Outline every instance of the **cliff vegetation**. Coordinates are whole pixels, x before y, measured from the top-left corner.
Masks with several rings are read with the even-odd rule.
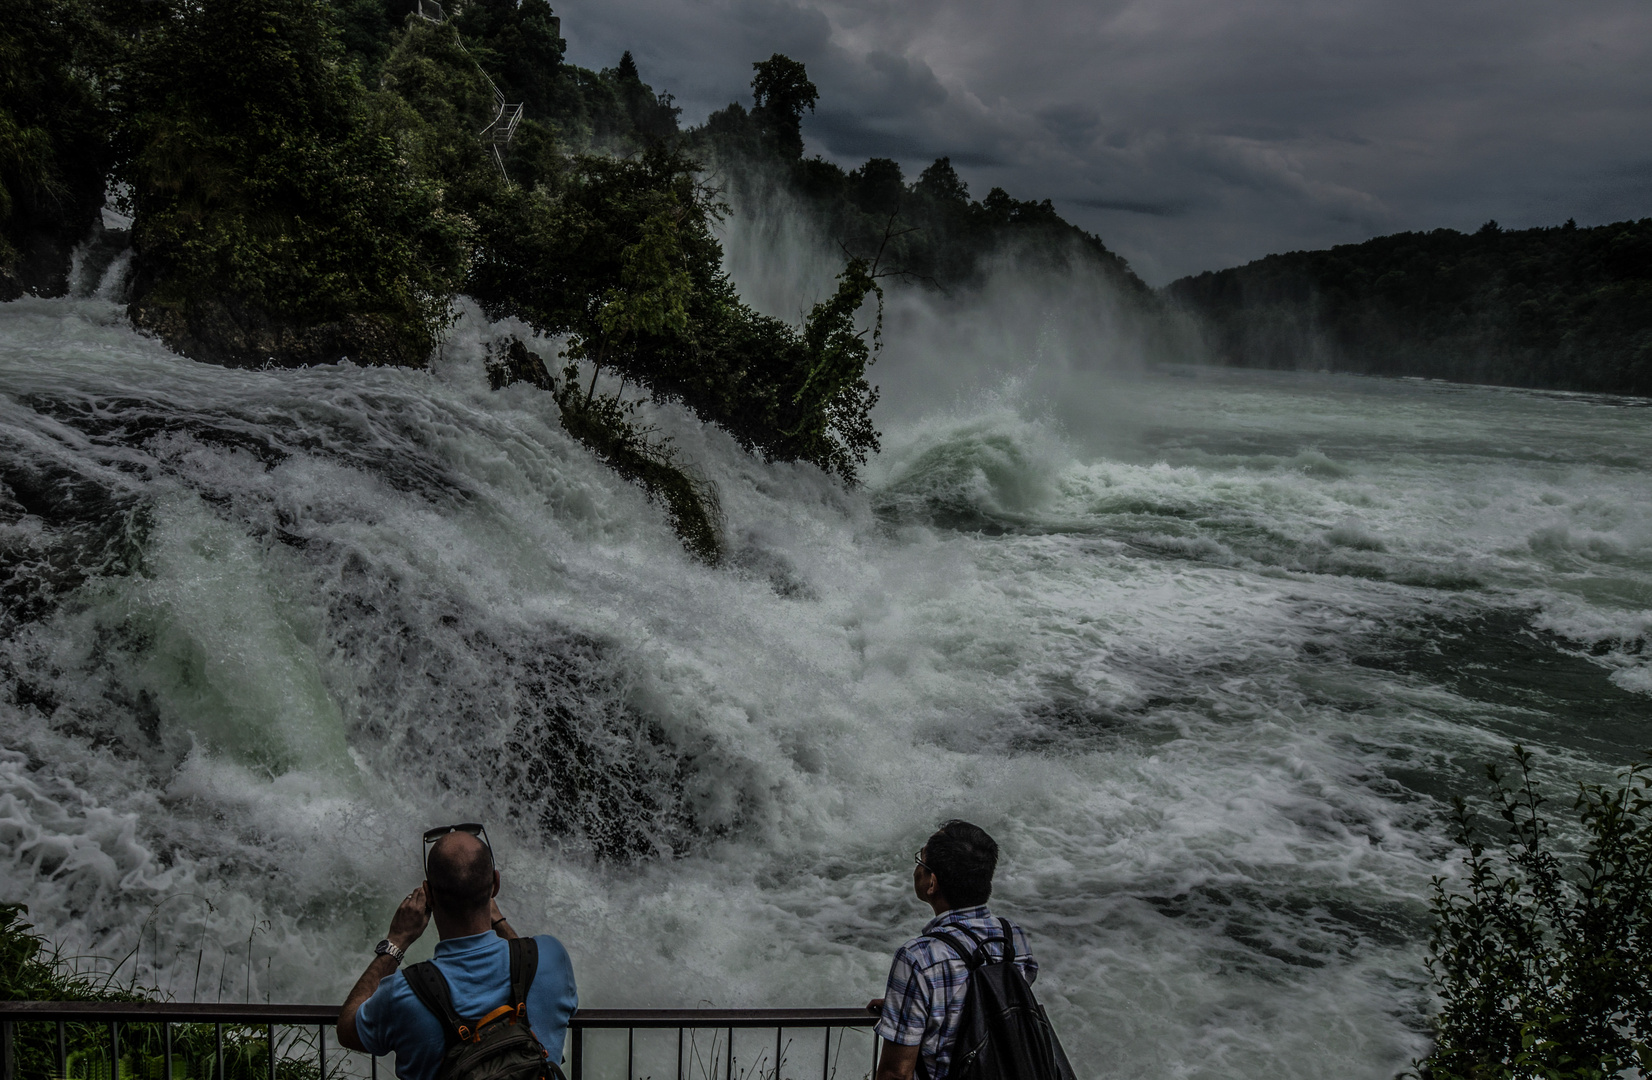
[[[712,493],[676,463],[668,445],[636,427],[624,390],[681,403],[768,459],[809,462],[851,483],[879,440],[869,416],[877,394],[865,377],[877,347],[878,267],[849,256],[833,293],[796,326],[759,314],[743,303],[725,272],[713,227],[724,209],[669,98],[644,84],[629,54],[599,73],[564,64],[560,23],[544,0],[470,0],[449,13],[405,0],[16,0],[0,30],[5,94],[0,109],[0,296],[64,293],[72,247],[103,234],[106,202],[129,215],[133,266],[128,309],[133,322],[192,358],[244,367],[339,362],[422,366],[452,321],[456,295],[470,294],[493,316],[518,316],[542,336],[566,341],[564,385],[545,373],[570,432],[664,504],[692,552],[719,558]],[[776,56],[757,81],[793,62]]]

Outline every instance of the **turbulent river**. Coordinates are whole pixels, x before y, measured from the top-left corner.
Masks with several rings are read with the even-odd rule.
[[[1652,415],[1641,402],[1409,382],[1107,362],[1104,325],[1065,323],[1036,299],[1009,295],[970,319],[895,298],[879,368],[885,448],[852,491],[807,468],[763,464],[670,407],[651,417],[718,490],[732,557],[719,569],[687,558],[658,510],[561,432],[550,397],[525,385],[490,393],[482,364],[488,342],[511,330],[467,312],[430,370],[229,371],[184,360],[124,327],[117,304],[95,297],[0,304],[0,890],[67,951],[124,960],[121,974],[185,1000],[339,1000],[417,874],[421,828],[482,818],[498,848],[512,921],[568,943],[586,1005],[845,1005],[879,994],[891,950],[925,921],[909,890],[911,854],[942,818],[964,816],[991,830],[1004,848],[994,905],[1026,925],[1044,968],[1037,986],[1084,1077],[1390,1077],[1426,1047],[1428,882],[1454,865],[1442,807],[1519,740],[1557,783],[1606,776],[1652,742]]]

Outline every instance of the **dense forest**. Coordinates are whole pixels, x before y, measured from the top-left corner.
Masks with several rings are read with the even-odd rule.
[[[526,380],[555,395],[566,430],[663,504],[688,547],[712,561],[720,555],[714,495],[675,462],[672,450],[634,422],[638,393],[681,403],[768,459],[810,462],[850,483],[880,440],[869,416],[878,394],[866,376],[878,348],[883,284],[890,275],[946,288],[976,281],[986,258],[1008,251],[1060,267],[1089,260],[1149,309],[1160,303],[1114,254],[1041,203],[1019,202],[998,189],[976,202],[945,158],[908,184],[895,161],[875,159],[852,171],[803,154],[801,119],[819,97],[802,64],[778,54],[753,65],[751,108],[736,103],[686,132],[670,96],[646,85],[629,53],[596,73],[565,62],[560,21],[542,0],[302,0],[9,0],[0,29],[0,300],[67,292],[72,252],[105,259],[129,245],[128,313],[134,324],[196,360],[255,366],[337,362],[422,366],[455,318],[457,296],[469,295],[492,317],[520,317],[538,336],[501,347],[489,368],[495,387]],[[715,226],[732,200],[788,190],[845,253],[836,287],[795,326],[744,304],[725,271]],[[108,229],[106,205],[130,221],[130,229]],[[556,359],[532,351],[559,340]]]
[[[1273,255],[1241,267],[1179,279],[1163,290],[1170,300],[1202,317],[1218,361],[1248,367],[1320,369],[1371,374],[1415,376],[1509,386],[1652,395],[1652,218],[1587,228],[1569,222],[1559,227],[1512,231],[1490,222],[1471,235],[1448,229],[1398,234],[1326,250]]]

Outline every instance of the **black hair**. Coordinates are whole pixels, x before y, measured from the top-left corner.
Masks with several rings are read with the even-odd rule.
[[[998,857],[998,845],[984,830],[968,822],[953,819],[943,823],[926,844],[924,862],[937,877],[941,891],[952,906],[957,908],[978,906],[987,902],[991,894],[993,877]]]
[[[492,896],[494,864],[488,846],[476,838],[471,845],[453,841],[449,838],[466,834],[452,833],[438,841],[431,850],[427,861],[426,874],[435,905],[450,915],[464,915],[487,907]]]

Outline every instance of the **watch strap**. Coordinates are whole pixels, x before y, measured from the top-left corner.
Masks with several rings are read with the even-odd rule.
[[[380,941],[375,947],[374,951],[376,955],[384,956],[388,954],[398,965],[405,959],[405,952],[387,938]]]

